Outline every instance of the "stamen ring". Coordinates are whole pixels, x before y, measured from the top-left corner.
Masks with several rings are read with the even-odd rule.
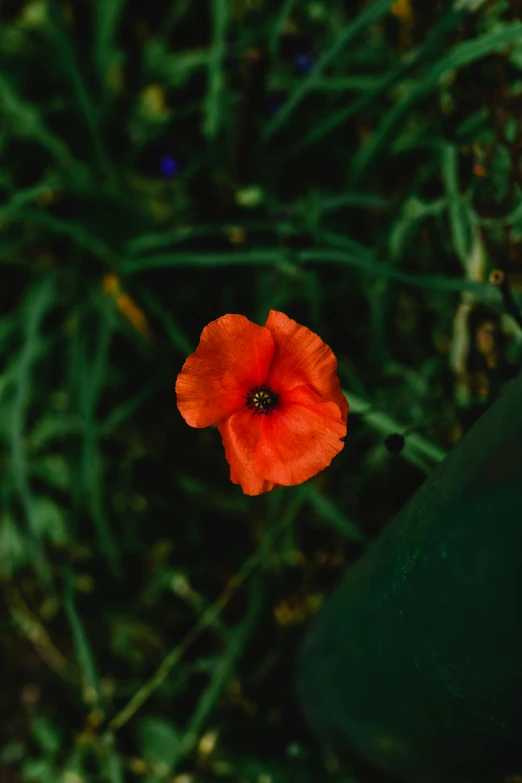
[[[265,384],[261,384],[250,388],[247,394],[242,396],[246,401],[246,406],[251,410],[253,415],[267,415],[272,412],[277,404],[279,396]]]

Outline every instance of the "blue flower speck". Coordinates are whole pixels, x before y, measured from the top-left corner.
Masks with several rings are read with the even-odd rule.
[[[178,172],[179,167],[177,162],[171,155],[165,155],[161,157],[160,167],[162,175],[169,177],[175,176]]]
[[[315,63],[314,59],[310,56],[301,54],[301,55],[296,56],[295,61],[296,66],[298,70],[302,73],[306,73],[310,71],[313,67]]]

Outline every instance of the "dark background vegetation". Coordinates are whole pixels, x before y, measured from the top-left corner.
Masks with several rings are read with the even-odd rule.
[[[294,693],[295,658],[307,622],[341,576],[497,393],[518,360],[519,328],[506,311],[517,295],[521,242],[522,2],[497,0],[423,3],[415,0],[70,0],[4,0],[0,5],[0,353],[0,425],[1,725],[0,780],[44,783],[102,781],[278,783],[357,780],[348,770],[338,771],[309,733]],[[189,429],[175,408],[175,378],[207,322],[231,311],[262,324],[272,306],[317,332],[334,349],[351,410],[346,448],[327,470],[305,485],[249,498],[231,483],[218,432]],[[405,447],[396,455],[385,446],[390,433],[405,434]]]

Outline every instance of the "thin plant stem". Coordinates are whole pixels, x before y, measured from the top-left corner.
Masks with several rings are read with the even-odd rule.
[[[128,722],[153,693],[161,685],[197,638],[215,622],[217,618],[241,586],[263,563],[266,559],[269,548],[277,541],[294,519],[298,509],[305,498],[303,492],[297,492],[278,525],[267,530],[259,546],[230,581],[217,600],[206,609],[184,639],[170,651],[151,678],[137,691],[123,708],[109,723],[109,731],[116,731]]]

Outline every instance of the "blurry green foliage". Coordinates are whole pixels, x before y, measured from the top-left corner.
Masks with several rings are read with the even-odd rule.
[[[500,388],[521,342],[514,320],[502,316],[502,348],[491,367],[475,344],[471,326],[455,327],[459,307],[481,305],[500,318],[504,302],[487,277],[492,266],[509,270],[517,297],[517,264],[522,236],[520,147],[522,23],[515,5],[500,1],[418,4],[405,0],[313,0],[223,0],[146,4],[132,0],[28,0],[24,4],[5,1],[0,28],[0,258],[4,269],[0,297],[0,443],[3,466],[0,513],[0,573],[4,590],[1,764],[27,780],[79,783],[86,781],[281,781],[354,780],[325,766],[294,700],[293,665],[303,625],[327,592]],[[271,306],[313,329],[334,348],[352,412],[345,449],[328,470],[306,485],[248,499],[231,483],[217,431],[190,430],[177,413],[173,388],[176,375],[208,321],[233,311],[263,323]],[[390,432],[406,433],[406,447],[397,457],[383,445]],[[453,390],[456,357],[460,357],[459,392]],[[259,606],[248,590],[259,584]]]

